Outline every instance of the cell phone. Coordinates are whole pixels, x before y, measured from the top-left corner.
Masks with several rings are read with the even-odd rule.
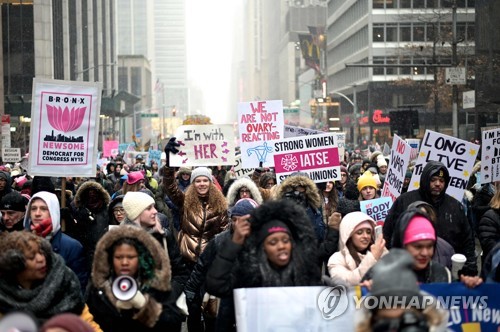
[[[376,241],[379,237],[383,236],[383,232],[382,227],[381,225],[377,225],[377,227],[376,225],[374,229],[375,231],[375,237]]]

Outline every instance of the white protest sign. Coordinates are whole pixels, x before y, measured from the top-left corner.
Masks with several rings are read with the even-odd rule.
[[[283,133],[284,120],[283,111],[283,104],[281,100],[244,102],[238,104],[238,119],[242,160],[243,167],[248,168],[256,168],[262,166],[273,166],[273,154],[272,141],[283,139]]]
[[[284,125],[284,138],[315,135],[321,134],[325,134],[326,132],[313,129]],[[336,140],[338,145],[339,157],[342,162],[345,158],[345,141],[346,137],[345,133],[341,132],[331,132],[336,135]]]
[[[462,97],[463,104],[463,108],[466,109],[474,108],[475,106],[475,91],[473,90],[469,90],[471,91],[464,91]]]
[[[411,146],[398,136],[394,135],[390,156],[390,161],[381,196],[386,197],[391,197],[392,201],[395,201],[401,194],[406,172],[410,161]]]
[[[487,130],[482,131],[482,137],[481,170],[481,184],[493,182],[500,180],[500,127],[495,129]]]
[[[442,162],[448,170],[450,177],[450,181],[446,193],[459,201],[461,201],[471,173],[480,146],[475,144],[453,137],[428,130],[425,132],[420,150],[412,176],[408,191],[418,189],[420,185],[420,176],[427,162],[431,160]]]
[[[274,142],[274,158],[275,170],[278,184],[291,174],[298,171],[306,173],[315,182],[323,182],[340,180],[340,166],[337,143],[335,138],[336,134],[327,134],[290,138]]]
[[[354,331],[356,306],[354,299],[356,292],[341,285],[333,287],[278,287],[242,288],[233,290],[236,322],[238,327],[238,332],[252,332],[256,331],[263,332],[288,331]]]
[[[378,198],[364,201],[360,201],[360,210],[364,213],[371,217],[376,221],[377,225],[383,225],[387,216],[388,212],[392,206],[393,202],[390,197],[382,197]]]
[[[41,79],[35,78],[33,82],[33,91],[32,102],[29,165],[28,173],[33,176],[52,176],[95,177],[97,154],[97,143],[101,98],[102,82],[83,82]]]
[[[178,147],[180,153],[174,154],[170,153],[170,166],[205,166],[234,165],[235,161],[235,151],[233,126],[229,124],[221,125],[187,125],[178,127],[175,135],[177,142],[182,146]]]
[[[8,148],[4,147],[3,149],[2,147],[2,161],[5,163],[12,163],[19,162],[21,159],[21,149],[19,148]]]
[[[417,158],[418,156],[418,152],[420,148],[420,139],[406,139],[405,141],[409,144],[411,148],[410,159],[411,160],[413,160]]]
[[[233,169],[238,179],[246,176],[250,177],[255,169],[253,168],[244,168],[242,167],[241,158],[241,154],[237,154],[235,158],[235,163]]]

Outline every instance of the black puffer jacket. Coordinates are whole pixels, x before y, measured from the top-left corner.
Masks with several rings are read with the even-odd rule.
[[[420,186],[418,190],[414,190],[403,194],[397,198],[389,212],[383,227],[383,233],[388,247],[390,247],[396,221],[399,217],[407,208],[412,203],[419,200],[424,201],[432,205],[436,211],[437,217],[436,229],[437,235],[445,240],[452,246],[456,253],[461,253],[467,257],[467,261],[461,273],[468,275],[477,275],[477,267],[473,234],[461,203],[452,197],[445,193],[449,183],[449,174],[445,166],[441,162],[433,161],[429,161],[424,168],[420,180]],[[445,184],[445,188],[437,200],[434,201],[430,193],[430,180],[440,169],[444,169]]]
[[[490,209],[484,213],[483,217],[480,219],[479,226],[478,236],[480,241],[483,252],[483,257],[486,257],[492,249],[496,244],[500,243],[500,209]]]
[[[308,219],[304,209],[290,200],[268,201],[257,208],[252,212],[250,221],[251,225],[251,233],[243,246],[234,243],[231,238],[227,238],[218,252],[214,261],[207,274],[206,287],[208,293],[221,297],[230,296],[235,288],[265,287],[280,286],[304,286],[319,285],[321,281],[321,271],[318,263],[317,242],[314,231],[313,226]],[[263,225],[272,220],[278,220],[286,224],[290,230],[292,236],[293,246],[291,260],[286,269],[292,269],[285,272],[291,272],[288,277],[284,277],[284,271],[277,271],[270,267],[262,245],[259,241],[257,236]]]

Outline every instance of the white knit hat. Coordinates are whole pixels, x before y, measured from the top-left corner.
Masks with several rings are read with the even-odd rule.
[[[190,180],[192,184],[196,178],[200,176],[204,176],[207,177],[212,183],[212,174],[210,170],[206,167],[198,167],[194,169],[191,174],[191,178]]]
[[[384,157],[383,156],[379,156],[377,159],[377,167],[388,166],[386,161]]]
[[[143,211],[152,204],[156,203],[153,198],[147,194],[142,192],[127,192],[124,197],[122,204],[128,219],[132,221],[136,220]]]

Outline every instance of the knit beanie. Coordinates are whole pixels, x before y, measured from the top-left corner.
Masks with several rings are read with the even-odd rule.
[[[9,210],[22,212],[26,212],[26,207],[28,203],[28,202],[25,197],[24,197],[16,191],[13,191],[3,196],[0,202],[0,210]]]
[[[377,183],[375,178],[371,172],[369,171],[365,171],[362,176],[359,177],[357,186],[359,191],[361,192],[361,190],[365,187],[370,186],[374,188],[377,188]]]
[[[44,332],[54,328],[58,328],[73,332],[90,332],[94,331],[90,325],[86,322],[76,315],[71,313],[62,313],[64,314],[59,314],[53,317],[44,323],[39,332]]]
[[[384,157],[383,156],[379,156],[377,159],[377,167],[387,166],[387,163]]]
[[[263,242],[270,235],[274,233],[283,232],[287,233],[291,236],[291,233],[287,225],[281,221],[277,220],[272,220],[262,225],[262,226],[258,233],[257,237],[258,241],[259,244]]]
[[[407,227],[404,233],[403,245],[414,242],[422,240],[431,240],[436,241],[436,235],[435,230],[430,221],[426,218],[422,216],[417,215],[412,218],[409,222]]]
[[[186,174],[191,175],[192,171],[193,170],[189,167],[180,167],[178,171],[178,175]]]
[[[200,176],[204,176],[207,177],[212,183],[212,174],[210,170],[206,167],[196,167],[191,173],[191,178],[190,180],[192,184],[196,178]]]
[[[373,274],[371,292],[371,296],[404,296],[411,297],[420,295],[420,290],[417,282],[417,278],[413,270],[414,259],[406,250],[397,248],[392,248],[388,254],[381,257],[377,263],[373,267]],[[412,299],[408,298],[406,299],[409,301]]]
[[[243,198],[239,200],[238,200],[232,208],[231,207],[230,213],[230,217],[237,216],[243,216],[248,214],[254,210],[254,209],[260,205],[257,202],[250,198]]]
[[[131,185],[136,183],[142,180],[146,180],[144,178],[144,174],[140,171],[136,171],[128,173],[127,182],[127,184]]]
[[[147,194],[142,192],[127,192],[124,197],[122,204],[128,219],[132,221],[136,220],[143,211],[152,204],[156,203],[153,198]]]

